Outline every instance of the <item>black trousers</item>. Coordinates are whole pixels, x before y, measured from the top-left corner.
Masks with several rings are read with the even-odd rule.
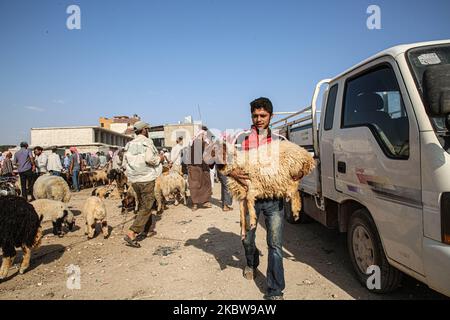
[[[21,185],[21,194],[28,202],[28,194],[34,195],[32,190],[35,179],[35,175],[32,171],[31,168],[30,170],[23,172],[19,173]]]

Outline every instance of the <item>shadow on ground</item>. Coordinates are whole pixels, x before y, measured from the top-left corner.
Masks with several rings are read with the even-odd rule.
[[[61,245],[46,245],[37,249],[33,249],[29,267],[26,272],[26,273],[30,272],[39,266],[49,264],[59,259],[63,254],[65,250],[65,247]],[[23,257],[22,251],[19,250],[16,257],[14,267],[9,270],[9,276],[1,282],[5,282],[14,278],[19,275],[19,266],[22,261]]]
[[[193,246],[213,256],[219,265],[221,270],[224,270],[229,267],[236,268],[242,270],[246,264],[245,256],[243,252],[241,237],[233,232],[225,232],[215,227],[209,227],[207,233],[202,234],[198,239],[190,239],[185,242],[185,246]],[[266,279],[264,275],[258,270],[254,281],[261,293],[265,293]]]

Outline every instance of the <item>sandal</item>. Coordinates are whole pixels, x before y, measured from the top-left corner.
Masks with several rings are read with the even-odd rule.
[[[139,248],[141,247],[137,240],[136,239],[132,240],[127,234],[124,238],[124,240],[126,243],[126,245],[134,248]]]
[[[209,202],[207,202],[203,204],[203,207],[206,208],[212,208],[212,204]]]
[[[144,239],[149,238],[154,236],[158,233],[155,231],[151,231],[148,233],[143,233],[139,234],[136,238],[136,241],[140,242],[141,241],[146,240]]]

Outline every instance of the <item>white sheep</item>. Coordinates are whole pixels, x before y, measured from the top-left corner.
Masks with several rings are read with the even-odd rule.
[[[70,201],[71,197],[70,189],[66,181],[62,177],[49,175],[43,175],[38,178],[34,184],[33,189],[33,194],[35,199],[48,199],[52,200],[61,201],[67,203]]]
[[[155,184],[155,196],[157,203],[158,209],[157,207],[158,212],[162,212],[164,206],[164,202],[174,198],[176,207],[179,204],[178,199],[180,197],[184,204],[187,205],[186,198],[186,182],[184,178],[176,171],[171,171],[165,172],[157,178]]]
[[[233,154],[231,163],[226,165],[222,170],[223,174],[229,176],[228,183],[229,190],[240,202],[241,224],[241,236],[244,237],[247,229],[245,216],[248,208],[248,213],[250,217],[250,229],[256,228],[257,220],[256,212],[254,207],[256,199],[283,198],[291,202],[292,213],[295,220],[298,220],[301,207],[301,201],[299,191],[299,180],[294,180],[294,178],[301,178],[311,173],[315,166],[315,161],[308,151],[301,147],[288,141],[282,141],[276,140],[267,145],[245,151],[240,151],[234,150],[232,145]],[[246,187],[229,175],[234,169],[239,169],[249,176]]]
[[[60,201],[51,200],[47,199],[39,199],[32,202],[31,203],[38,215],[43,218],[43,221],[51,221],[53,225],[53,235],[64,236],[63,225],[66,225],[70,232],[72,231],[75,224],[75,218],[73,212],[68,208],[67,204]]]
[[[104,202],[99,198],[94,196],[90,196],[86,201],[84,207],[83,212],[86,222],[86,229],[85,233],[88,237],[88,239],[92,239],[95,235],[95,231],[97,223],[100,222],[102,227],[102,232],[105,239],[109,237],[109,230],[108,225],[106,220],[107,218],[107,213],[106,208]]]

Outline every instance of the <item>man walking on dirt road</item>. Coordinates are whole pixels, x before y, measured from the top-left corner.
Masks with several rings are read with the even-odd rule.
[[[283,291],[285,288],[285,283],[283,263],[283,253],[282,249],[283,245],[284,209],[284,199],[260,199],[256,201],[255,207],[258,220],[261,213],[265,216],[265,223],[267,232],[268,256],[267,283],[267,291],[264,297],[267,300],[283,300]],[[271,101],[266,98],[259,98],[250,103],[253,125],[251,130],[242,133],[235,139],[238,146],[240,145],[243,150],[250,150],[268,144],[277,139],[285,139],[270,130],[270,122],[273,116],[273,107]],[[255,273],[258,266],[260,253],[255,244],[256,228],[252,230],[248,230],[243,242],[247,263],[243,273],[245,279],[252,280],[255,278]],[[249,176],[239,170],[235,169],[229,176],[246,186]],[[250,225],[249,220],[249,215],[246,214],[247,225]]]
[[[162,173],[162,163],[165,157],[160,155],[149,136],[150,125],[142,121],[137,121],[134,126],[134,130],[136,134],[136,138],[127,144],[124,150],[125,152],[123,162],[125,173],[137,196],[138,206],[138,211],[134,221],[124,239],[127,245],[136,248],[140,248],[139,240],[148,236],[149,231],[152,224],[152,217],[151,210],[155,201],[154,191],[156,178]]]

